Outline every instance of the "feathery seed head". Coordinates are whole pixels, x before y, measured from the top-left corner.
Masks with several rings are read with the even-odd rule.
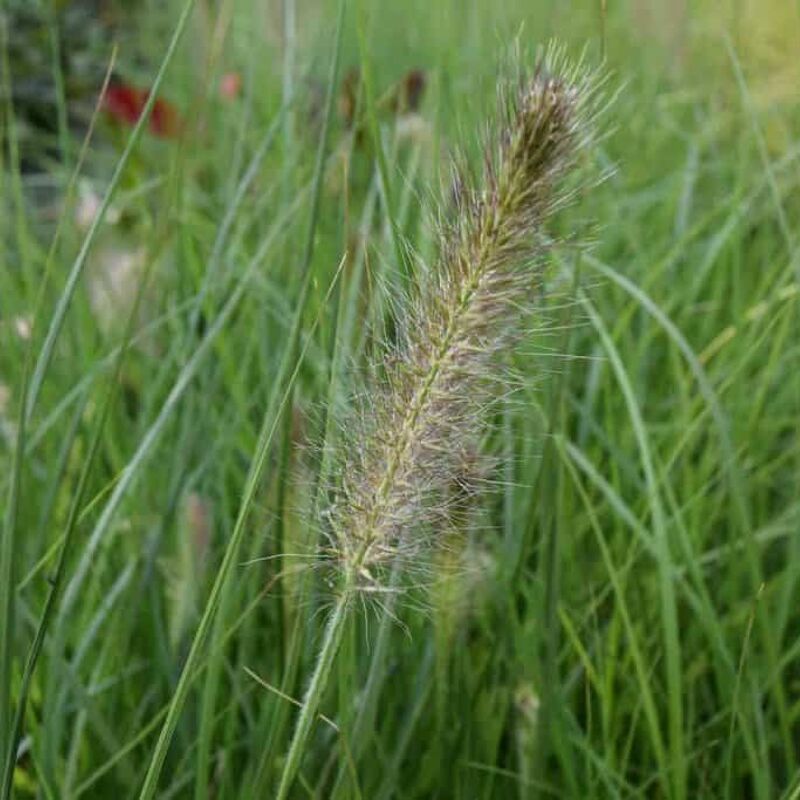
[[[332,539],[349,588],[369,589],[380,577],[381,567],[401,559],[414,562],[435,537],[447,508],[448,488],[463,478],[464,453],[477,443],[495,392],[493,386],[503,375],[501,355],[519,334],[542,280],[543,258],[550,246],[542,225],[570,194],[559,185],[591,138],[598,80],[581,69],[567,69],[560,52],[551,47],[528,79],[520,79],[514,90],[502,99],[497,131],[487,147],[480,179],[472,178],[462,169],[454,181],[455,208],[449,222],[442,222],[440,253],[434,269],[424,276],[398,324],[398,341],[392,358],[385,360],[383,381],[371,389],[357,417],[356,427],[341,469],[341,485],[330,515]]]

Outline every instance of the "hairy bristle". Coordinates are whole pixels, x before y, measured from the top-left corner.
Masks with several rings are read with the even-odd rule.
[[[550,245],[542,226],[567,196],[560,183],[591,136],[596,80],[581,70],[565,70],[558,54],[551,50],[538,64],[530,78],[520,80],[503,98],[496,132],[486,147],[483,171],[477,180],[462,169],[454,181],[455,208],[449,222],[442,222],[439,261],[420,283],[414,301],[398,321],[399,339],[393,355],[385,360],[383,381],[366,397],[341,472],[341,487],[330,516],[334,546],[350,587],[365,587],[377,580],[380,566],[401,558],[416,558],[435,536],[437,518],[446,506],[447,489],[462,478],[466,456],[485,422],[487,408],[496,392],[494,385],[503,372],[501,355],[519,333],[542,283],[543,258]]]

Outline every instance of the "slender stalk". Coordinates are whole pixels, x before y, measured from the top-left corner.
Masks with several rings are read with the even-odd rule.
[[[125,172],[132,153],[148,121],[166,73],[189,21],[196,0],[186,0],[159,68],[153,79],[148,96],[123,152],[116,165],[106,191],[72,266],[60,295],[33,371],[26,397],[26,417],[30,418],[35,407],[43,381],[50,365],[59,335],[89,255],[117,188]]]
[[[329,618],[313,675],[305,695],[303,705],[289,749],[275,800],[285,800],[296,775],[323,695],[328,683],[335,658],[340,646],[345,624],[350,606],[354,587],[346,586],[339,596]]]

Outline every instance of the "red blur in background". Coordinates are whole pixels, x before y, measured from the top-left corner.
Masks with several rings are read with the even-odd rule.
[[[150,95],[150,90],[142,89],[120,81],[115,81],[109,86],[103,101],[103,108],[110,117],[118,122],[131,126],[137,123],[142,113]],[[156,98],[148,122],[148,130],[153,134],[162,138],[174,138],[179,134],[181,127],[180,117],[175,107],[167,101],[161,98]]]

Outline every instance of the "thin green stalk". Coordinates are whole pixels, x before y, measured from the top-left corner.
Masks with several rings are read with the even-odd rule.
[[[285,800],[296,775],[323,695],[328,683],[335,658],[340,646],[348,611],[350,607],[352,592],[347,584],[341,593],[329,618],[323,642],[319,652],[317,663],[309,687],[304,697],[303,706],[291,743],[275,800]]]
[[[7,745],[4,741],[0,755],[5,754],[5,765],[3,769],[0,799],[7,800],[10,794],[17,747],[20,738],[31,681],[49,621],[55,602],[69,544],[68,539],[75,526],[69,526],[61,540],[61,549],[54,577],[50,579],[50,586],[39,624],[25,664],[13,721],[9,726],[10,738]],[[86,403],[82,402],[74,414],[62,456],[62,462],[59,466],[59,474],[63,471],[64,462],[72,451],[78,426]],[[21,418],[20,424],[25,424]]]
[[[30,380],[30,361],[26,359],[23,366],[16,439],[12,459],[7,499],[2,521],[2,538],[0,542],[0,759],[10,745],[11,739],[13,653],[16,617],[15,604],[15,575],[17,544],[17,520],[20,504],[23,455],[26,447],[25,400]],[[7,44],[8,38],[6,14],[0,11],[0,87],[6,100],[2,115],[5,123],[0,140],[1,146],[7,138],[11,188],[16,213],[18,246],[23,268],[23,278],[27,284],[31,280],[26,273],[30,262],[28,255],[29,244],[24,211],[24,199],[20,174],[20,160],[11,89],[11,78]]]
[[[554,435],[565,427],[565,395],[569,377],[570,361],[553,381],[553,390],[549,400],[544,450],[534,490],[532,524],[538,523],[541,550],[540,578],[543,588],[542,632],[543,644],[541,706],[537,723],[542,731],[552,731],[552,735],[544,737],[536,750],[535,762],[536,776],[543,783],[547,776],[545,765],[551,753],[558,757],[572,794],[579,793],[574,766],[570,757],[573,749],[565,742],[564,721],[564,692],[559,671],[559,658],[561,647],[558,614],[562,589],[563,549],[560,533],[562,528],[564,495],[564,469],[555,449]],[[563,334],[559,352],[570,353],[575,304],[569,303],[564,309],[562,323]],[[581,258],[579,253],[573,272],[570,296],[575,298],[581,283]],[[517,581],[525,564],[519,558],[511,567]],[[519,553],[528,554],[530,535],[519,544]]]
[[[13,663],[14,638],[16,617],[15,608],[16,523],[19,507],[22,460],[25,444],[25,422],[24,399],[29,373],[26,365],[23,376],[22,390],[17,421],[18,429],[16,440],[16,449],[13,459],[9,492],[3,523],[3,534],[0,550],[0,624],[2,628],[0,635],[0,759],[8,750],[12,761],[14,755],[11,716],[12,703],[11,678]]]
[[[390,593],[386,599],[366,681],[363,689],[360,693],[361,697],[349,735],[352,742],[353,758],[357,763],[367,739],[365,733],[373,729],[377,707],[377,701],[387,675],[385,667],[388,654],[392,631],[396,622],[395,610],[402,576],[402,563],[398,560],[393,567],[389,583]],[[347,764],[342,762],[330,795],[334,799],[340,796],[347,774]],[[326,775],[323,773],[323,779],[318,782],[318,786],[322,786]],[[337,755],[335,750],[331,755],[331,761]],[[326,767],[325,774],[330,768],[332,761]]]
[[[57,341],[81,275],[84,269],[91,249],[134,149],[147,123],[162,83],[187,24],[196,0],[186,0],[160,66],[153,80],[146,103],[117,164],[102,201],[73,264],[59,298],[33,372],[26,400],[26,414],[29,419],[34,409],[45,376],[50,364]]]

